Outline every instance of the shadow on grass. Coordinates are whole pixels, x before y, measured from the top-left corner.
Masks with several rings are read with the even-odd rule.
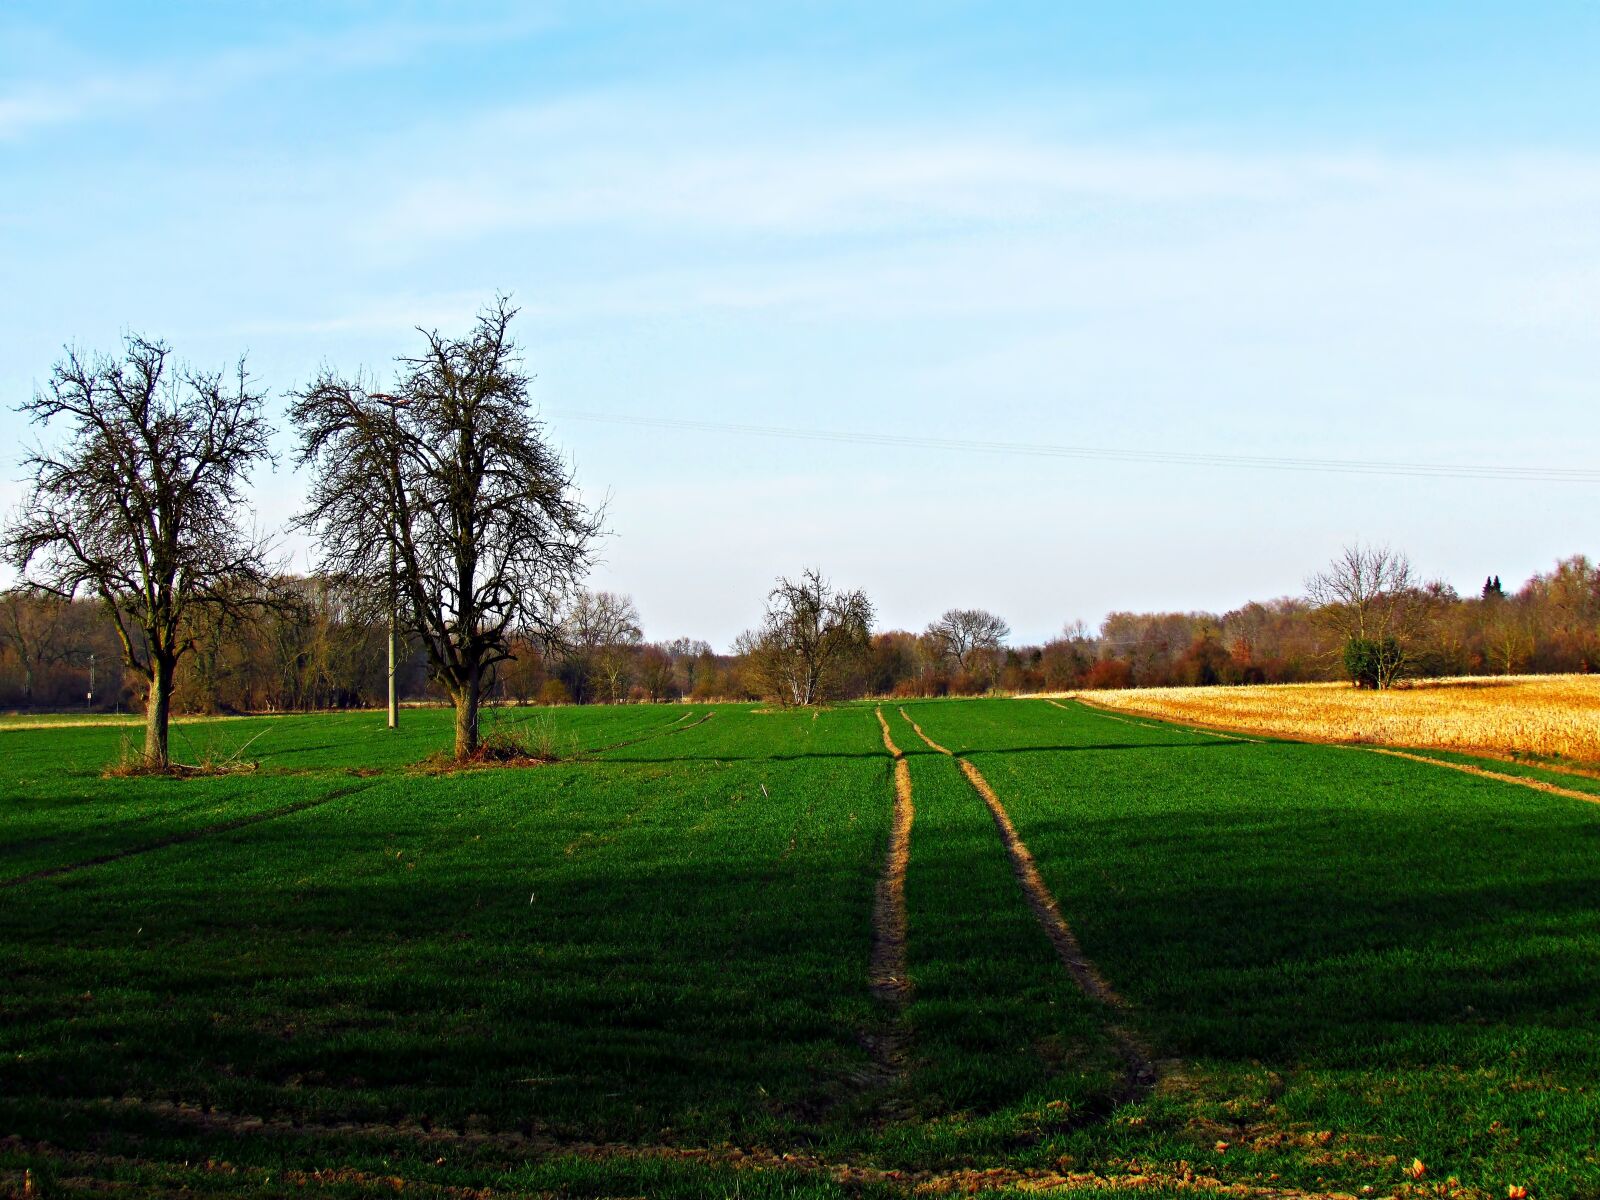
[[[127,861],[67,889],[23,890],[8,897],[0,944],[13,967],[0,991],[18,1058],[0,1062],[0,1092],[92,1096],[139,1088],[182,1095],[260,1092],[280,1106],[368,1107],[384,1089],[416,1090],[423,1103],[619,1134],[713,1118],[737,1124],[728,1100],[757,1104],[751,1118],[815,1110],[819,1078],[831,1087],[861,1065],[855,1030],[839,1008],[866,1008],[870,870],[820,862],[778,846],[709,848],[684,842],[553,859],[531,869],[523,839],[504,837],[465,853],[420,851],[421,871],[387,849],[383,830],[289,829],[281,821],[173,852],[160,875]],[[1593,1021],[1600,858],[1528,843],[1507,870],[1461,853],[1470,836],[1439,837],[1397,866],[1380,822],[1342,821],[1317,833],[1305,819],[1210,816],[1073,821],[1073,847],[1051,821],[1029,820],[1022,829],[1093,959],[1138,1005],[1137,1020],[1158,1036],[1157,1051],[1284,1069],[1415,1059],[1431,1067],[1471,1069],[1505,1052],[1506,1030],[1582,1031]],[[1523,856],[1560,863],[1550,878],[1515,877]],[[120,1000],[110,1009],[84,999],[114,982]],[[1084,842],[1118,848],[1110,856],[1077,853]],[[556,825],[541,834],[552,841],[581,831]],[[1178,869],[1154,874],[1137,865],[1154,860]],[[1021,1099],[997,1082],[995,1103]],[[1530,946],[1529,930],[1556,931]]]
[[[847,752],[835,751],[801,752],[788,754],[684,754],[659,757],[609,754],[590,760],[597,763],[652,763],[667,764],[681,762],[793,762],[830,759],[851,760],[877,759],[890,762],[888,755],[880,749],[876,751]],[[1052,754],[1088,751],[1124,751],[1175,750],[1186,751],[1248,749],[1250,744],[1238,742],[1217,742],[1213,743],[1105,743],[1062,745],[1032,745],[950,749],[954,756]],[[938,753],[919,742],[900,746],[906,754]]]

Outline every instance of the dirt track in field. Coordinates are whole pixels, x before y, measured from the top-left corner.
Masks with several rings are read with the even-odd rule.
[[[975,764],[933,741],[901,707],[900,713],[929,747],[951,758],[988,808],[1026,900],[1069,974],[1086,995],[1115,1012],[1126,1013],[1130,1006],[1089,959],[1040,874],[1029,849],[1019,835],[1005,807]],[[1135,1035],[1118,1023],[1108,1021],[1102,1027],[1125,1061],[1125,1099],[1147,1094],[1156,1083],[1158,1073],[1152,1056]]]
[[[873,943],[870,978],[873,992],[883,1002],[898,1007],[904,1004],[911,991],[907,965],[907,918],[905,884],[914,814],[910,772],[902,751],[894,744],[888,725],[880,709],[876,711],[886,749],[894,760],[894,811],[885,863],[876,889],[873,920]]]
[[[917,734],[919,738],[931,748],[942,754],[953,757],[953,753],[947,748],[933,741],[917,723],[907,713],[903,705],[898,711],[902,718],[906,720]]]
[[[1495,771],[1471,764],[1461,763],[1394,748],[1328,740],[1323,741],[1285,735],[1281,740],[1286,743],[1329,745],[1381,754],[1474,775],[1554,795],[1600,804],[1600,795],[1560,786],[1541,779]],[[1082,699],[1077,702],[1101,716],[1152,729],[1172,728],[1235,741],[1264,744],[1264,740],[1221,731],[1213,728],[1172,721],[1161,724],[1149,724],[1110,712]],[[1548,767],[1553,772],[1582,775],[1582,772],[1564,771],[1559,767]],[[1047,698],[1046,703],[1068,711],[1067,706]]]
[[[867,1034],[864,1040],[876,1066],[875,1077],[870,1082],[879,1089],[903,1085],[908,1065],[908,1038],[902,1018],[912,990],[908,967],[907,944],[908,923],[905,888],[914,811],[910,772],[902,751],[896,746],[880,709],[875,710],[885,748],[893,760],[894,808],[885,862],[876,887],[872,919],[873,937],[869,968],[869,983],[873,996],[888,1009],[890,1023],[887,1028]],[[897,1115],[890,1105],[885,1115]]]
[[[690,722],[691,713],[686,713],[675,720],[642,735],[597,748],[589,753],[599,754],[639,744],[656,738],[674,735],[699,726],[710,720],[715,715],[715,710],[711,710]]]
[[[1454,762],[1399,750],[1375,747],[1361,747],[1372,752],[1462,772],[1547,793],[1580,800],[1600,805],[1600,795],[1566,788],[1535,778],[1512,775],[1468,764]]]

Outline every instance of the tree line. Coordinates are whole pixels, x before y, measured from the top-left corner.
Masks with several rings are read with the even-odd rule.
[[[179,365],[165,343],[130,335],[118,356],[69,351],[22,410],[56,442],[27,456],[28,496],[0,534],[0,548],[22,582],[0,597],[0,704],[145,708],[144,767],[166,769],[171,710],[269,711],[371,705],[388,686],[382,647],[392,620],[403,647],[396,680],[403,697],[448,699],[456,709],[455,756],[478,754],[482,704],[761,698],[795,706],[860,695],[934,695],[1343,678],[1381,689],[1409,675],[1593,670],[1600,662],[1600,569],[1576,555],[1507,594],[1496,574],[1473,596],[1416,576],[1403,553],[1355,545],[1307,581],[1304,596],[1251,603],[1229,613],[1111,613],[1093,635],[1079,622],[1041,645],[1011,645],[1009,623],[984,609],[950,609],[922,631],[874,631],[875,609],[864,591],[837,588],[816,569],[776,580],[760,622],[720,655],[703,641],[646,642],[631,598],[582,587],[604,527],[532,412],[528,377],[509,328],[516,311],[500,297],[459,338],[423,330],[421,353],[396,361],[393,391],[373,390],[366,375],[324,368],[290,396],[297,460],[311,481],[295,526],[313,536],[318,555],[313,575],[286,574],[244,503],[251,472],[272,462],[264,397],[241,360],[226,372]]]
[[[510,638],[507,658],[489,669],[482,694],[487,702],[512,705],[768,699],[785,703],[868,696],[918,697],[1105,688],[1349,680],[1376,688],[1407,677],[1600,671],[1600,566],[1577,554],[1508,592],[1494,575],[1468,596],[1435,582],[1343,600],[1313,594],[1249,603],[1227,612],[1111,613],[1094,633],[1078,622],[1041,644],[1011,644],[1007,622],[981,609],[952,609],[921,631],[871,630],[871,604],[860,591],[839,598],[817,571],[779,582],[762,622],[721,653],[700,639],[646,640],[635,603],[628,595],[579,588],[555,615],[556,636]],[[333,581],[316,576],[275,579],[281,602],[242,624],[203,623],[175,675],[174,708],[199,713],[267,712],[366,707],[383,702],[385,622],[372,618]],[[122,669],[115,630],[97,603],[18,588],[0,594],[0,705],[10,708],[139,707],[148,682]],[[405,643],[398,671],[400,696],[410,702],[448,702],[449,690],[432,678],[425,649]],[[1393,643],[1378,675],[1363,676],[1348,647],[1388,637]]]

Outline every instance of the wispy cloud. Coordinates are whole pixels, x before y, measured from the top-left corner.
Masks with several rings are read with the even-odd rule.
[[[1000,128],[952,129],[940,125],[879,123],[821,135],[804,128],[748,127],[712,107],[675,107],[669,99],[622,93],[502,112],[412,136],[430,147],[429,159],[399,187],[372,198],[352,236],[369,245],[418,247],[527,231],[607,228],[691,234],[820,237],[881,234],[912,237],[932,232],[1018,225],[1124,223],[1144,212],[1159,212],[1179,230],[1222,210],[1232,215],[1288,206],[1354,205],[1420,196],[1454,211],[1512,207],[1565,209],[1600,201],[1600,157],[1509,153],[1424,158],[1372,151],[1180,149],[1105,138],[1066,140]]]
[[[392,22],[355,27],[317,36],[301,36],[211,51],[196,58],[166,60],[138,70],[82,62],[33,64],[36,78],[19,82],[0,94],[0,140],[16,140],[56,126],[99,120],[120,120],[253,87],[280,77],[392,66],[444,49],[526,36],[549,26],[547,19],[531,11],[503,21],[457,21],[428,24]]]

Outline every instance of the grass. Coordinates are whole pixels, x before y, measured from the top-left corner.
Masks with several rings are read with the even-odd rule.
[[[1037,700],[908,703],[928,735],[977,766],[1005,807],[1087,954],[1132,1007],[1121,1019],[1160,1062],[1155,1088],[1128,1093],[1101,1005],[1077,989],[1022,897],[990,816],[953,759],[928,749],[893,705],[882,710],[910,765],[916,811],[905,890],[912,994],[898,1011],[870,994],[871,911],[892,809],[891,765],[871,706],[792,714],[723,706],[511,710],[539,739],[575,749],[538,766],[425,774],[416,765],[450,738],[450,713],[408,709],[395,735],[372,713],[209,721],[181,727],[197,747],[249,745],[252,775],[172,780],[103,778],[123,731],[86,726],[0,730],[0,1189],[53,1195],[262,1195],[901,1196],[917,1190],[1003,1195],[1048,1185],[1080,1195],[1180,1195],[1224,1183],[1245,1193],[1505,1196],[1510,1185],[1542,1198],[1600,1193],[1593,1129],[1600,1127],[1600,806],[1407,760],[1329,746],[1234,740]]]
[[[1185,1141],[1196,1158],[1221,1139],[1253,1167],[1312,1188],[1327,1177],[1381,1189],[1393,1182],[1394,1165],[1421,1159],[1438,1178],[1454,1176],[1493,1194],[1517,1182],[1542,1195],[1582,1194],[1597,1186],[1592,1130],[1600,1125],[1600,1037],[1594,1032],[1600,944],[1600,815],[1584,804],[1391,758],[1314,745],[1242,743],[1169,728],[1147,728],[1038,705],[971,705],[914,709],[932,737],[969,754],[1000,792],[1089,953],[1134,1001],[1150,1040],[1183,1063],[1159,1091],[1150,1123]],[[1305,1155],[1305,1142],[1327,1133],[1328,1144]]]
[[[1094,705],[1166,719],[1296,739],[1439,749],[1600,766],[1600,676],[1470,677],[1414,681],[1380,692],[1358,690],[1346,684],[1327,683],[1237,687],[1144,688],[1078,693],[1078,697]]]
[[[907,885],[909,966],[916,990],[906,1018],[917,1057],[911,1076],[913,1110],[926,1119],[961,1116],[945,1126],[964,1156],[976,1146],[1000,1152],[1015,1138],[1017,1122],[1066,1127],[1111,1109],[1116,1063],[1099,1037],[1095,1012],[1056,961],[1051,946],[1018,898],[1017,887],[990,818],[955,770],[921,741],[902,717],[890,716],[892,734],[910,762],[916,808]]]

